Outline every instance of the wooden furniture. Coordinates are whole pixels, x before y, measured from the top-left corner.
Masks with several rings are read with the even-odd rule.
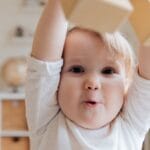
[[[26,119],[25,116],[25,94],[23,93],[11,93],[3,92],[5,93],[0,92],[0,118],[1,126],[0,137],[0,141],[1,149],[4,150],[29,150],[29,137]]]

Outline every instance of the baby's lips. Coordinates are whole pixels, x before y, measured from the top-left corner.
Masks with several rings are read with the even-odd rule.
[[[100,100],[89,99],[84,101],[85,103],[96,104],[102,104],[104,103]]]

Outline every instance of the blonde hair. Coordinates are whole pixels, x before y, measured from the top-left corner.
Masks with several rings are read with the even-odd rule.
[[[112,56],[113,54],[116,59],[122,59],[125,63],[126,74],[128,79],[131,79],[133,75],[133,73],[135,66],[135,56],[133,50],[128,42],[121,34],[122,33],[116,32],[115,32],[111,34],[109,33],[107,33],[100,35],[104,43],[108,48],[109,52],[110,50],[112,54]]]
[[[101,34],[90,30],[81,28],[79,27],[74,27],[74,26],[70,28],[69,27],[68,34],[74,30],[77,29],[82,30],[86,30],[90,32],[92,32],[96,34],[96,36],[99,36],[102,41],[107,48],[111,53],[114,58],[117,59],[123,60],[125,63],[126,77],[128,84],[127,82],[127,87],[128,87],[132,80],[133,74],[135,67],[135,56],[132,48],[128,42],[123,36],[120,32],[108,33]]]

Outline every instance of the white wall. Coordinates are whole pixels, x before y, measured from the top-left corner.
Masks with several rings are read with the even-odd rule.
[[[24,4],[23,6],[24,0],[0,0],[0,66],[6,58],[10,56],[27,55],[31,50],[32,41],[33,37],[27,38],[25,40],[25,38],[21,41],[15,40],[13,35],[15,27],[18,25],[22,25],[26,28],[31,32],[34,33],[35,28],[40,15],[41,11],[43,8],[41,6],[37,7],[39,8],[31,6],[33,7],[30,9],[25,9],[25,8]]]

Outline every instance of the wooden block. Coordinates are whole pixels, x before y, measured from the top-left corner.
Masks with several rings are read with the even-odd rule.
[[[149,20],[150,16],[150,2],[147,0],[131,0],[132,5],[133,3],[134,10],[131,16],[130,17],[131,26],[132,24],[133,28],[134,29],[137,36],[140,42],[146,44],[146,45],[150,45],[150,18]]]
[[[2,150],[29,150],[29,139],[26,137],[2,137],[1,139],[1,143],[0,143]]]
[[[27,125],[25,115],[25,104],[24,100],[15,100],[17,101],[11,100],[3,100],[2,103],[2,130],[27,130]]]
[[[61,0],[64,11],[67,18],[70,22],[77,26],[78,26],[94,30],[102,33],[107,31],[108,32],[112,32],[119,28],[122,23],[126,20],[127,20],[129,16],[132,11],[132,6],[128,0],[111,0],[113,1],[107,0]]]

